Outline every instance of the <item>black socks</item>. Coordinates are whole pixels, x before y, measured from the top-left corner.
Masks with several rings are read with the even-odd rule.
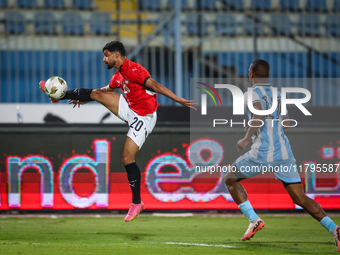
[[[139,169],[136,163],[135,162],[124,166],[126,167],[125,168],[127,173],[129,183],[132,193],[132,203],[137,204],[141,203],[140,192],[141,174]]]
[[[84,102],[89,101],[93,101],[90,96],[92,91],[92,89],[79,88],[75,88],[77,89],[67,91],[65,96],[62,99],[62,100],[67,99],[72,99],[82,101]]]

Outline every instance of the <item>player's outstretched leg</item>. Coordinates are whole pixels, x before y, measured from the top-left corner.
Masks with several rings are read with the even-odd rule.
[[[106,107],[113,113],[118,116],[118,107],[120,95],[119,93],[108,93],[105,91],[101,89],[91,89],[81,88],[77,88],[73,90],[68,90],[63,98],[59,100],[50,98],[50,99],[53,103],[59,102],[61,100],[77,100],[84,103],[91,101],[96,101],[102,104]],[[42,91],[45,92],[45,81],[40,81],[39,86]]]
[[[333,221],[330,217],[326,215],[325,211],[322,208],[317,202],[305,195],[301,183],[294,183],[290,184],[288,183],[284,183],[285,187],[287,191],[291,197],[294,203],[300,206],[304,209],[313,217],[318,220],[321,225],[326,228],[329,233],[332,234],[334,240],[337,248],[337,251],[340,252],[340,228]]]
[[[241,239],[243,241],[250,240],[255,234],[258,231],[265,227],[265,225],[264,221],[260,218],[259,217],[254,221],[252,223],[251,221],[247,230]]]

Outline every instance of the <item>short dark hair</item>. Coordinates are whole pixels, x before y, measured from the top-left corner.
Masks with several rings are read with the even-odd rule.
[[[256,78],[268,78],[269,76],[269,71],[270,67],[268,63],[264,60],[260,59],[253,61],[251,65],[251,72],[254,73]]]
[[[121,54],[119,55],[125,56],[126,53],[124,45],[121,42],[117,41],[112,41],[108,43],[103,47],[102,51],[107,50],[111,52],[117,52],[117,51]]]

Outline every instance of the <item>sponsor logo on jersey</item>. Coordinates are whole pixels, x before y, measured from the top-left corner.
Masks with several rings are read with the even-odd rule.
[[[127,85],[129,82],[126,78],[124,81],[119,82],[123,89],[124,93],[126,93],[130,92],[130,90]]]
[[[123,89],[124,93],[126,93],[130,92],[130,89],[128,87],[124,82],[123,84]]]

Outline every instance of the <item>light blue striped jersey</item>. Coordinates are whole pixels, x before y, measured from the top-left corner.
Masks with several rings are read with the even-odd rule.
[[[256,133],[252,136],[253,144],[250,151],[250,157],[259,160],[257,161],[268,162],[279,161],[289,159],[294,157],[290,145],[288,138],[285,136],[281,122],[283,118],[281,114],[281,94],[278,92],[277,98],[278,102],[276,110],[271,114],[265,116],[264,125],[258,129]],[[272,88],[270,84],[255,84],[253,88],[252,99],[253,103],[257,102],[261,102],[264,110],[270,109],[273,103]],[[247,105],[248,97],[248,92],[244,93],[245,105],[245,111],[250,121],[252,118],[252,114],[249,110]]]

